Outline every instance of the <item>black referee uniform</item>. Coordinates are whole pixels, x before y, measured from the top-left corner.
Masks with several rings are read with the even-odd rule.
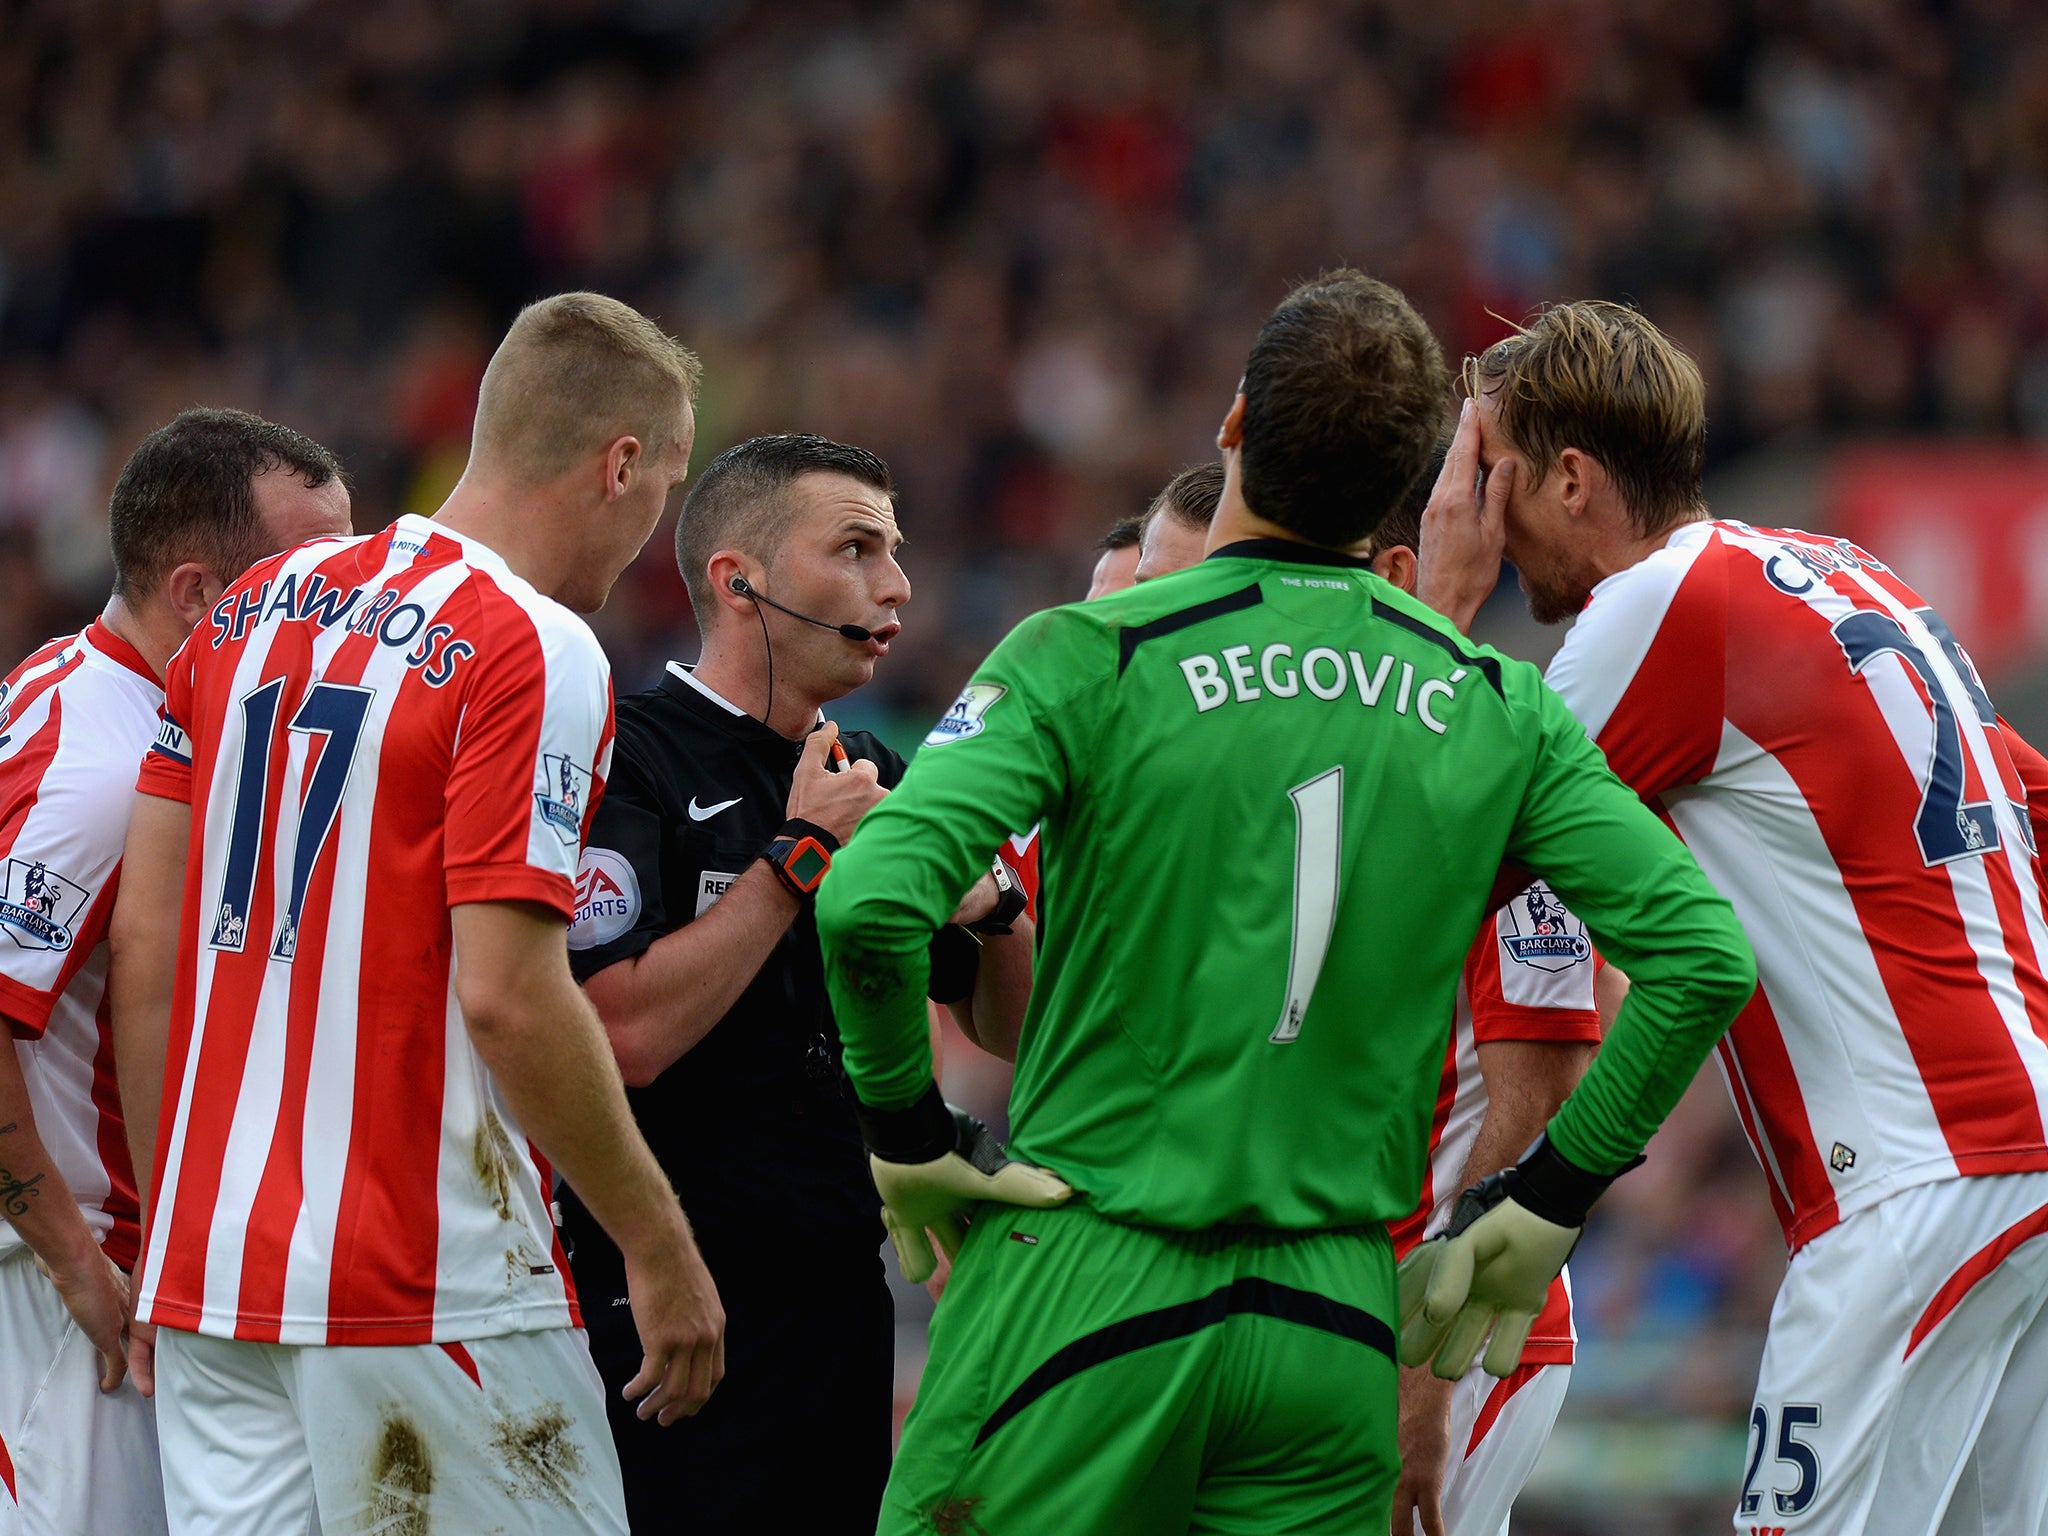
[[[623,1469],[628,1513],[634,1536],[778,1532],[871,1536],[891,1455],[894,1318],[881,1260],[879,1205],[841,1072],[838,1033],[826,995],[816,929],[806,908],[726,1016],[649,1086],[627,1091],[642,1133],[677,1189],[727,1314],[726,1375],[702,1412],[666,1428],[639,1420],[619,1395],[642,1361],[619,1252],[568,1189],[561,1201],[572,1266]],[[801,746],[720,702],[674,666],[656,689],[619,701],[613,768],[587,844],[571,958],[578,980],[645,951],[659,938],[701,916],[765,850],[782,824]],[[870,734],[844,733],[848,754],[875,761],[884,787],[900,782],[904,761]]]

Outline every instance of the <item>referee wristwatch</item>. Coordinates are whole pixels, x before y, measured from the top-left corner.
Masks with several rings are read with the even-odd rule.
[[[801,818],[790,818],[782,826],[762,856],[786,889],[800,901],[807,902],[813,897],[840,846],[839,840],[823,827]]]
[[[964,925],[969,931],[986,936],[996,936],[1012,934],[1014,921],[1023,914],[1028,904],[1028,896],[1004,860],[999,855],[993,862],[991,872],[999,893],[994,908],[981,919]]]

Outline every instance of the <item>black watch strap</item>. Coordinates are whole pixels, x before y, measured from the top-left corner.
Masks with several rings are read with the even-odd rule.
[[[1028,905],[1028,897],[1022,886],[1003,859],[996,857],[990,870],[998,887],[997,903],[991,912],[977,921],[962,925],[972,932],[988,936],[1011,935],[1015,921],[1024,913]]]
[[[802,818],[789,818],[783,825],[762,855],[786,889],[800,900],[809,901],[824,878],[840,845],[838,839],[823,827]]]

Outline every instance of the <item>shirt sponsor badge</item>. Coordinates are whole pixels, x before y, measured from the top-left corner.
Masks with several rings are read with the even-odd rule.
[[[69,951],[74,941],[73,925],[90,896],[88,889],[54,872],[40,861],[9,858],[5,865],[4,890],[0,890],[0,926],[19,948],[46,951]]]
[[[585,950],[609,943],[632,929],[641,914],[641,895],[634,867],[626,857],[609,849],[590,847],[583,852],[576,880],[576,909],[567,940],[570,950]]]
[[[737,873],[706,870],[701,872],[694,915],[700,917],[716,903],[739,877]]]
[[[925,746],[935,746],[963,740],[979,734],[984,729],[986,713],[1008,691],[1003,685],[969,683],[942,719],[937,722],[925,739]]]
[[[575,846],[580,837],[582,816],[588,803],[592,780],[591,773],[565,754],[545,754],[539,763],[539,778],[543,787],[535,791],[534,797],[540,815],[556,832],[565,846]]]

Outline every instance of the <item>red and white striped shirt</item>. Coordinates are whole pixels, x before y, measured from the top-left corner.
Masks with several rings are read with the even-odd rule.
[[[471,1044],[453,991],[451,904],[512,900],[542,903],[570,919],[580,847],[608,771],[613,729],[607,664],[588,627],[473,540],[411,516],[368,538],[315,541],[256,567],[223,597],[171,664],[163,727],[140,776],[142,792],[190,800],[194,819],[140,1309],[150,1321],[208,1334],[295,1344],[416,1344],[575,1325],[580,1316],[550,1215],[548,1173]]]
[[[134,792],[135,766],[156,734],[162,688],[139,652],[96,620],[77,636],[50,642],[28,658],[0,686],[0,1011],[9,1020],[39,1136],[107,1255],[124,1270],[133,1267],[138,1249],[137,1198],[115,1078],[106,991],[109,957],[106,935]],[[19,1233],[0,1217],[0,1256],[20,1246]]]
[[[1774,1204],[1792,1249],[1894,1191],[1945,1178],[2048,1168],[2048,986],[2042,964],[2048,941],[2023,765],[2040,761],[2000,723],[1972,665],[1940,617],[1887,567],[1848,542],[1727,521],[1682,526],[1661,551],[1599,584],[1548,676],[1622,777],[1671,823],[1741,918],[1758,960],[1762,986],[1718,1049],[1738,1115],[1767,1174]]]
[[[1459,984],[1453,1028],[1439,1087],[1421,1201],[1410,1217],[1389,1226],[1396,1259],[1448,1226],[1489,1101],[1478,1059],[1478,1044],[1505,1041],[1599,1044],[1602,1035],[1593,992],[1597,958],[1584,927],[1540,881],[1483,925],[1467,956]],[[1572,1364],[1575,1340],[1568,1275],[1560,1274],[1533,1328],[1521,1361],[1526,1365]]]

